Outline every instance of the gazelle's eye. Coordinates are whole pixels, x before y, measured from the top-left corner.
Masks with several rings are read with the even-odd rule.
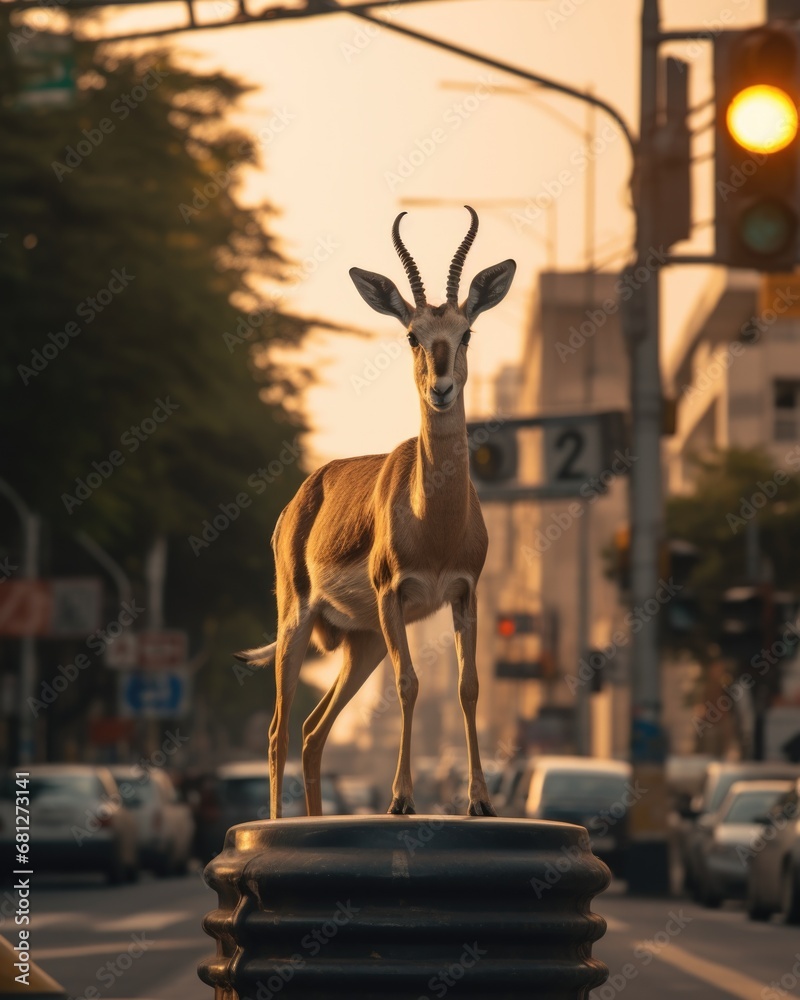
[[[416,337],[413,333],[409,332],[407,336],[408,341],[411,347],[416,347],[420,344]]]
[[[461,340],[461,344],[465,346],[469,344],[471,337],[471,331],[467,330],[463,335]]]

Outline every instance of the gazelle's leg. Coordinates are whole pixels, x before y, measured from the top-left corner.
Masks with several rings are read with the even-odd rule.
[[[270,811],[272,820],[282,816],[282,785],[289,740],[289,713],[296,690],[302,663],[310,638],[314,622],[313,616],[307,609],[302,607],[290,614],[282,615],[279,624],[275,665],[276,675],[276,698],[275,709],[269,735]]]
[[[336,719],[342,710],[362,686],[386,654],[386,644],[381,634],[372,631],[347,633],[344,640],[344,663],[338,677],[325,696],[303,725],[303,771],[308,815],[321,815],[322,809],[320,782],[321,759],[325,742]]]
[[[401,741],[397,769],[393,785],[393,799],[388,812],[395,814],[407,814],[415,812],[412,794],[413,788],[410,765],[411,736],[413,711],[418,691],[418,679],[411,661],[400,597],[396,591],[386,590],[380,593],[378,601],[382,631],[393,663],[402,716]]]
[[[490,802],[480,759],[476,722],[476,711],[479,687],[476,660],[477,610],[477,597],[472,591],[452,604],[456,647],[459,666],[459,697],[465,721],[469,770],[469,801],[468,814],[474,815],[495,816],[495,812]]]

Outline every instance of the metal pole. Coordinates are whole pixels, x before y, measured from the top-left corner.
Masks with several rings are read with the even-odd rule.
[[[22,637],[20,652],[20,671],[18,691],[18,758],[20,764],[27,764],[35,760],[35,721],[29,707],[29,700],[34,696],[37,676],[35,637],[31,634]],[[22,531],[23,558],[20,579],[37,580],[40,527],[40,517],[32,512],[16,491],[4,480],[0,479],[0,494],[4,495],[14,507],[19,517]]]
[[[35,720],[29,706],[29,700],[34,698],[37,676],[36,648],[34,635],[30,634],[23,637],[21,641],[21,657],[19,703],[19,764],[27,764],[35,760],[36,753],[35,742]],[[40,532],[40,517],[28,510],[23,520],[24,542],[24,558],[22,575],[24,579],[34,581],[37,577],[38,555]]]
[[[582,658],[586,657],[589,649],[589,637],[591,618],[591,599],[590,578],[591,556],[591,505],[582,502],[582,515],[579,522],[578,551],[578,586],[577,671]],[[586,177],[584,217],[585,287],[585,302],[587,310],[592,308],[594,299],[594,255],[595,233],[594,220],[595,162],[590,149]],[[592,756],[593,751],[592,717],[591,712],[591,688],[588,683],[579,683],[576,689],[576,716],[577,730],[576,749],[580,755]],[[594,339],[590,338],[584,348],[586,352],[583,373],[583,402],[587,409],[591,406],[593,395],[594,363]],[[587,107],[586,126],[582,135],[588,146],[594,137],[595,123],[595,108],[590,103]]]
[[[659,291],[660,265],[654,251],[654,184],[652,144],[656,122],[659,27],[659,0],[643,0],[641,31],[641,92],[637,208],[637,263],[632,275],[639,302],[633,310],[630,337],[632,429],[633,450],[636,460],[631,469],[630,492],[631,524],[631,582],[633,614],[640,628],[632,631],[632,686],[631,755],[635,778],[647,792],[630,810],[631,840],[628,890],[635,893],[666,893],[669,885],[663,769],[664,745],[662,728],[658,631],[660,607],[652,610],[659,584],[659,547],[663,531],[663,505],[661,475],[662,394],[659,351]]]

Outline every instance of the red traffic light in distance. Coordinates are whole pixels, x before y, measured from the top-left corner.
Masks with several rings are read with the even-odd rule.
[[[503,638],[512,638],[517,635],[531,635],[541,631],[539,620],[537,616],[529,613],[513,613],[511,614],[498,614],[496,621],[496,629],[497,635]]]
[[[791,271],[797,259],[798,219],[798,170],[800,166],[797,99],[800,92],[800,39],[794,26],[770,24],[747,30],[724,32],[716,38],[714,74],[717,112],[715,162],[715,213],[716,255],[720,262],[732,267],[753,268],[764,271]]]

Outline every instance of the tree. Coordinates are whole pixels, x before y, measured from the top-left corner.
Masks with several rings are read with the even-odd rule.
[[[755,711],[754,753],[757,758],[763,754],[765,713],[780,688],[780,663],[797,648],[798,634],[794,626],[800,585],[800,568],[794,555],[800,541],[800,448],[789,449],[780,467],[766,451],[733,449],[697,458],[694,494],[670,499],[667,506],[668,536],[692,543],[699,555],[686,585],[695,598],[697,623],[689,635],[681,637],[681,644],[692,649],[702,661],[725,655],[734,666],[735,686],[725,697],[729,704],[748,692]],[[712,715],[726,715],[706,698],[703,704]]]
[[[295,398],[306,377],[301,371],[289,378],[272,362],[269,347],[299,343],[309,324],[262,297],[263,278],[280,279],[285,263],[267,229],[270,206],[243,207],[236,193],[243,169],[259,160],[249,137],[225,124],[227,115],[246,88],[227,75],[194,73],[179,67],[165,51],[123,56],[114,49],[84,42],[75,46],[76,100],[71,108],[22,111],[10,96],[0,108],[0,229],[6,234],[0,243],[0,436],[4,442],[0,472],[47,522],[43,574],[76,572],[74,533],[86,530],[141,584],[145,554],[158,536],[170,539],[166,615],[169,625],[188,628],[208,655],[198,683],[242,711],[252,706],[252,691],[234,683],[229,653],[214,645],[219,623],[235,613],[243,629],[239,644],[255,643],[275,619],[268,590],[274,572],[268,538],[279,512],[302,481],[302,424]],[[0,51],[0,79],[13,79],[11,52]],[[15,527],[5,516],[0,541],[13,552]],[[224,674],[232,682],[222,695],[218,679]],[[80,687],[93,689],[88,670]]]

